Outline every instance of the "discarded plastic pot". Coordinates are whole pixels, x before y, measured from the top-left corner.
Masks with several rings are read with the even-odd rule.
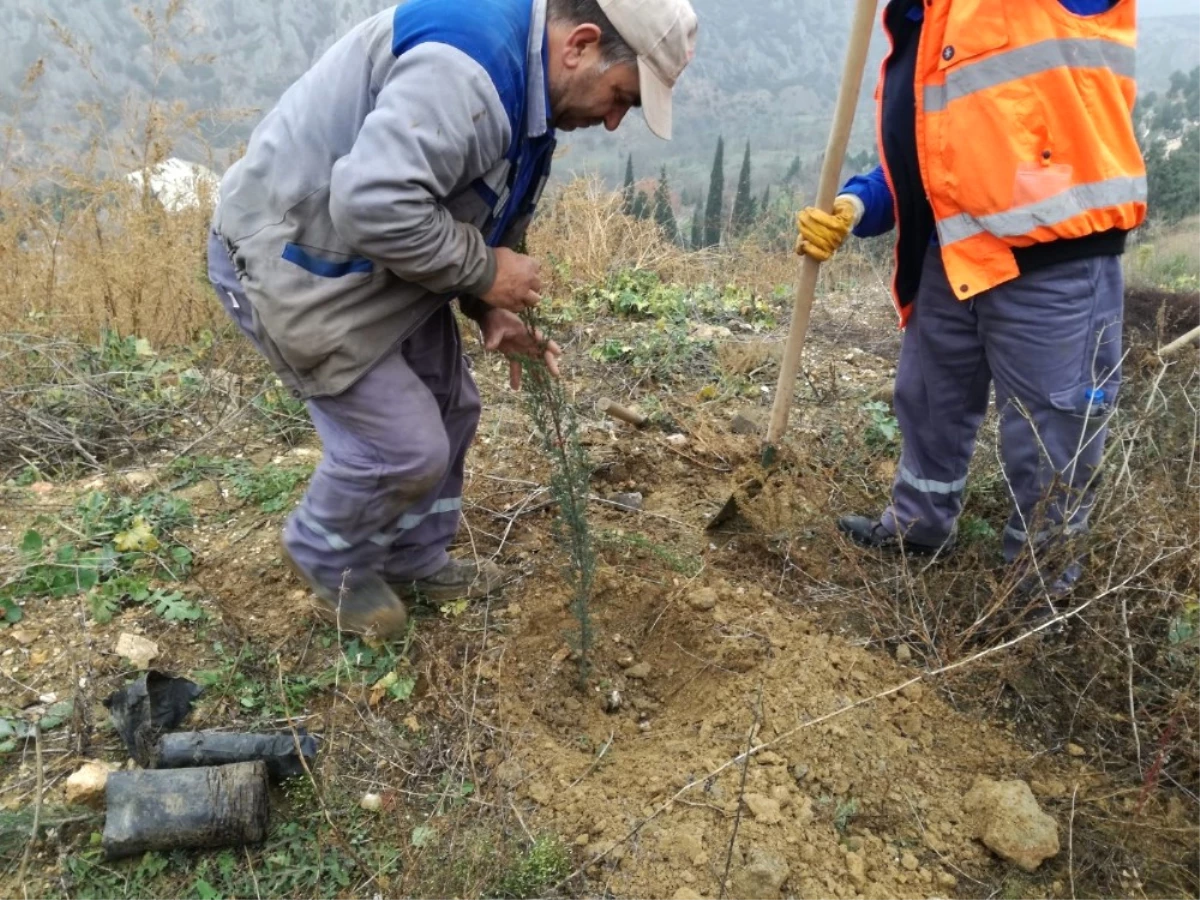
[[[121,736],[131,756],[144,768],[151,765],[151,753],[158,735],[180,724],[190,713],[192,702],[202,693],[202,687],[185,678],[174,677],[155,670],[150,670],[134,682],[114,692],[104,701],[116,729]]]
[[[155,765],[161,769],[224,765],[237,762],[260,760],[265,761],[270,779],[276,781],[305,774],[305,765],[300,753],[310,766],[314,762],[317,746],[315,738],[300,729],[294,738],[291,732],[272,734],[236,733],[212,731],[182,732],[163,735],[156,746]]]
[[[266,837],[269,818],[267,763],[256,761],[201,768],[116,772],[109,776],[106,788],[106,819],[102,845],[107,857],[113,859],[149,851],[236,846],[260,842]]]

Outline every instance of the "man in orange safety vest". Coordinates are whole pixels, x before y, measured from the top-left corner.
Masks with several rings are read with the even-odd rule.
[[[972,450],[994,385],[999,416],[1002,460],[1014,507],[1003,534],[1005,558],[1021,565],[1022,591],[1039,617],[1053,613],[1081,570],[1067,537],[1086,531],[1099,463],[1121,381],[1123,286],[1120,258],[1127,233],[1145,219],[1146,177],[1132,122],[1136,28],[1135,0],[890,0],[882,16],[891,44],[876,91],[880,167],[845,184],[830,215],[812,207],[798,214],[798,251],[827,260],[851,231],[864,238],[897,228],[894,296],[904,333],[895,386],[895,409],[904,441],[890,504],[880,516],[845,515],[838,525],[856,543],[883,552],[943,554],[952,551]]]

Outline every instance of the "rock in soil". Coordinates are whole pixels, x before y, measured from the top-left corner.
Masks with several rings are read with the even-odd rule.
[[[121,633],[116,644],[115,651],[118,656],[128,660],[139,670],[148,669],[152,661],[159,656],[160,651],[156,643],[148,639],[129,633]]]
[[[611,502],[620,508],[630,511],[641,511],[644,504],[644,499],[642,493],[638,492],[624,492],[613,494],[610,498]]]
[[[901,643],[896,647],[895,654],[896,661],[901,664],[906,664],[911,661],[912,655],[911,650],[907,644]]]
[[[746,855],[744,864],[735,870],[730,879],[730,896],[752,900],[777,900],[781,895],[781,891],[790,874],[790,870],[784,859],[774,852],[758,848],[752,848]]]
[[[103,803],[108,776],[112,769],[108,764],[96,761],[89,761],[67,778],[65,789],[65,799],[68,804],[79,804],[99,808]]]
[[[778,824],[781,820],[781,809],[778,801],[759,794],[752,793],[745,796],[746,805],[756,820],[763,824]]]
[[[1027,783],[1019,780],[998,782],[980,775],[964,799],[963,809],[973,820],[974,835],[998,856],[1015,864],[1027,872],[1034,872],[1041,862],[1059,853],[1057,822],[1040,809]]]
[[[642,662],[628,668],[625,673],[629,678],[637,680],[644,680],[650,677],[650,667],[648,663]]]
[[[363,795],[359,803],[360,808],[369,812],[377,812],[381,810],[383,806],[382,796],[374,792],[368,792]]]
[[[856,887],[861,887],[866,884],[866,880],[865,863],[862,857],[856,852],[847,852],[845,856],[846,868],[851,881]]]
[[[703,587],[693,592],[688,599],[689,605],[694,609],[701,611],[708,611],[714,608],[717,603],[717,595],[715,590],[710,587]]]
[[[732,433],[740,435],[752,435],[760,433],[762,429],[762,424],[758,416],[753,413],[747,412],[741,412],[734,415],[730,423],[730,429]]]

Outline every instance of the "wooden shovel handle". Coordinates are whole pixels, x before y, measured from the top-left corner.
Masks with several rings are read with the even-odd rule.
[[[1164,358],[1172,355],[1200,338],[1200,325],[1161,348],[1158,353],[1160,358]]]
[[[605,414],[639,428],[647,423],[648,417],[637,410],[622,406],[607,398],[602,398],[595,404],[598,411]]]
[[[877,6],[877,0],[857,0],[833,122],[822,165],[815,206],[827,212],[832,211],[862,83],[869,43]],[[808,328],[820,263],[807,255],[802,255],[790,328],[781,366],[764,448],[764,462],[769,464],[774,448],[785,430],[794,392],[796,378]]]

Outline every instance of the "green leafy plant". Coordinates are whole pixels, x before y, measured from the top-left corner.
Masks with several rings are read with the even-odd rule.
[[[297,487],[311,474],[311,470],[305,470],[294,468],[282,468],[274,465],[270,465],[258,470],[247,469],[234,474],[232,482],[235,493],[241,499],[255,503],[265,512],[280,512],[288,507],[290,498]]]
[[[871,449],[877,451],[892,450],[900,444],[900,431],[898,422],[887,403],[883,401],[873,401],[863,405],[862,409],[868,414],[869,420],[864,436],[867,446]]]
[[[995,528],[985,519],[972,515],[964,515],[961,519],[958,526],[958,537],[964,543],[980,543],[995,540],[998,536]]]
[[[178,593],[152,589],[152,579],[173,581],[184,578],[192,565],[192,552],[172,539],[174,530],[192,522],[190,509],[184,501],[161,493],[134,500],[97,491],[89,493],[76,507],[71,527],[64,537],[32,528],[25,533],[19,546],[22,564],[19,576],[0,592],[0,607],[10,623],[22,618],[18,600],[36,597],[55,599],[86,593],[93,617],[102,624],[112,620],[124,603],[150,604],[159,615],[172,621],[195,621],[203,617],[201,609]]]
[[[572,869],[570,855],[560,840],[550,835],[539,835],[524,854],[518,857],[498,879],[489,895],[519,900],[545,896],[549,889],[570,875]]]

